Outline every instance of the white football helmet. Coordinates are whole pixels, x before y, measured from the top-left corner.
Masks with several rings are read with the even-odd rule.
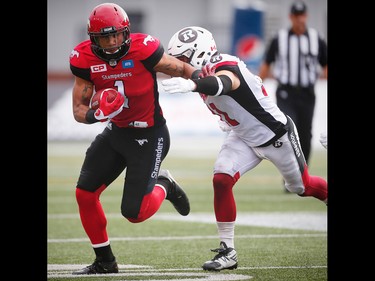
[[[215,41],[211,32],[201,27],[195,26],[190,26],[182,29],[176,32],[171,38],[168,45],[168,54],[169,54],[181,60],[190,64],[196,68],[200,69],[203,66],[210,60],[211,56],[217,53],[217,49]]]

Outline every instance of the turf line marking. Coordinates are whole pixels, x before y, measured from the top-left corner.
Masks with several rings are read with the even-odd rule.
[[[180,277],[176,279],[155,279],[159,281],[168,280],[183,280],[187,281],[189,280],[193,281],[202,280],[218,281],[225,280],[247,280],[252,279],[252,276],[240,274],[221,274],[217,272],[212,272],[204,271],[200,268],[168,269],[163,269],[157,270],[149,266],[127,265],[119,264],[119,273],[113,274],[78,275],[72,275],[72,271],[82,268],[85,265],[79,264],[48,264],[48,278],[52,279],[55,278],[86,278],[115,277],[124,276],[128,277],[135,276],[145,276],[150,278],[143,280],[153,281],[154,279],[148,279],[155,276],[163,276]],[[189,272],[176,272],[178,271],[191,271]],[[185,277],[194,277],[192,278],[183,278]],[[128,278],[127,281],[131,281]]]
[[[237,214],[236,225],[279,228],[319,231],[327,231],[328,224],[327,219],[327,212],[238,212]],[[187,216],[181,216],[174,213],[157,213],[153,218],[154,220],[175,221],[215,224],[216,220],[213,213],[192,213]],[[79,219],[79,214],[50,214],[47,219]],[[121,214],[113,213],[107,214],[107,218],[115,218],[124,219]]]
[[[247,275],[235,274],[201,273],[188,273],[190,272],[182,273],[154,273],[156,272],[148,273],[138,273],[120,272],[115,274],[104,274],[88,275],[84,276],[80,275],[64,274],[48,274],[48,278],[70,278],[68,279],[75,278],[90,278],[111,277],[111,276],[115,277],[124,276],[129,277],[133,276],[136,277],[143,276],[148,277],[161,276],[165,276],[180,277],[175,279],[141,279],[141,280],[154,281],[196,281],[200,280],[219,281],[251,280],[254,277]],[[132,281],[132,279],[126,279],[126,281]],[[138,278],[133,281],[140,281]],[[118,281],[123,281],[120,279],[115,279]],[[183,278],[185,277],[194,277],[192,278]]]
[[[217,239],[217,236],[211,235],[205,236],[172,236],[168,237],[162,236],[164,237],[113,237],[109,239],[112,241],[153,241],[168,240],[166,241],[173,240],[189,240],[212,239]],[[323,237],[327,237],[327,233],[319,233],[317,234],[274,234],[252,235],[236,235],[236,239],[240,239],[242,238],[246,239],[250,238],[254,239],[255,238],[261,239],[284,238],[302,238],[311,237],[309,238],[317,237],[315,238]],[[47,242],[50,243],[75,243],[86,242],[90,240],[87,238],[72,238],[68,239],[48,239]]]
[[[200,268],[184,268],[178,269],[174,268],[170,269],[154,269],[150,266],[134,265],[125,265],[119,264],[119,273],[113,274],[80,275],[72,275],[71,272],[80,268],[85,265],[79,264],[48,264],[48,272],[47,277],[51,279],[56,278],[85,278],[116,277],[125,276],[127,277],[136,276],[134,277],[143,276],[147,277],[160,276],[180,277],[176,279],[144,279],[150,281],[162,281],[167,280],[171,281],[176,280],[192,281],[203,280],[217,281],[232,280],[249,280],[253,278],[253,276],[238,274],[221,274],[217,272],[212,272],[204,271]],[[318,266],[285,266],[251,267],[238,267],[235,272],[243,270],[286,269],[306,269],[327,268],[327,266]],[[193,277],[191,278],[183,278],[185,277]],[[126,279],[128,281],[132,280]]]

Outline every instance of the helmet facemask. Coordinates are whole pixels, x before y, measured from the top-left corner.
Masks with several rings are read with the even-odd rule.
[[[192,59],[194,55],[195,51],[194,49],[190,48],[185,50],[181,53],[179,54],[170,54],[174,56],[180,60],[184,62],[188,63],[192,65],[191,62]]]
[[[92,51],[99,57],[105,61],[106,61],[112,66],[117,65],[117,61],[127,54],[128,50],[129,50],[131,41],[129,28],[127,27],[116,31],[114,27],[105,28],[107,31],[99,33],[91,33],[90,35]],[[99,39],[100,37],[104,37],[118,34],[123,32],[123,41],[116,46],[108,48],[104,48],[100,46]],[[114,53],[113,48],[118,48]],[[109,28],[112,31],[108,31]]]

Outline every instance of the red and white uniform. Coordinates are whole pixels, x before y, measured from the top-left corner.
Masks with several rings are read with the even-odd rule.
[[[224,54],[220,54],[211,58],[209,65],[217,72],[221,70],[228,70],[236,74],[240,81],[239,88],[224,95],[217,96],[201,95],[205,103],[212,113],[219,115],[221,120],[227,123],[230,130],[221,148],[214,166],[214,173],[226,173],[238,179],[242,175],[256,166],[264,159],[270,160],[277,168],[284,178],[287,188],[292,192],[301,194],[305,191],[302,175],[306,167],[306,163],[299,144],[298,135],[292,120],[283,113],[268,94],[260,79],[249,71],[243,61],[234,56]]]
[[[235,73],[241,79],[241,84],[239,88],[230,92],[226,95],[216,96],[205,96],[204,101],[210,110],[215,114],[219,115],[221,120],[226,122],[237,135],[248,145],[253,147],[261,145],[268,141],[275,136],[275,131],[281,126],[286,124],[286,118],[285,114],[281,112],[272,99],[268,95],[258,77],[254,75],[247,69],[245,64],[236,57],[223,54],[218,57],[222,59],[211,66],[216,67],[216,72],[223,69],[227,69]]]

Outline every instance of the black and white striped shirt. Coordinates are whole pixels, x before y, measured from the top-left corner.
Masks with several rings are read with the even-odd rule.
[[[265,55],[265,62],[269,64],[274,63],[273,72],[273,76],[277,79],[280,84],[294,86],[309,87],[314,85],[319,76],[320,68],[327,65],[327,45],[323,38],[318,33],[314,28],[308,28],[306,32],[299,36],[295,34],[290,30],[285,29],[279,30],[278,34],[273,38]]]

